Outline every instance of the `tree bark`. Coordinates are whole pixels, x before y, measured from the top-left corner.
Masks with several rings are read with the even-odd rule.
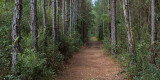
[[[52,0],[52,4],[53,14],[52,12],[53,16],[53,24],[52,27],[53,25],[52,30],[52,35],[54,46],[56,45],[56,0]]]
[[[105,21],[103,19],[103,40],[105,36]],[[102,1],[103,7],[103,16],[105,13],[105,0]]]
[[[80,23],[81,23],[81,27],[80,31],[79,31],[82,37],[81,38],[84,43],[86,40],[86,32],[87,34],[86,30],[87,32],[86,23],[83,19]],[[79,7],[81,7],[81,11],[88,11],[87,10],[86,0],[81,0],[80,2],[81,6]],[[86,14],[83,13],[85,12],[81,12],[84,14],[81,14],[81,16],[84,20],[86,18]]]
[[[110,20],[111,18],[111,2],[112,1],[108,0],[108,16]],[[108,26],[109,27],[108,30],[108,37],[111,38],[111,21],[109,21]]]
[[[20,29],[19,31],[20,23],[21,16],[22,6],[22,0],[15,0],[15,3],[13,15],[12,30],[12,34],[11,32],[12,38],[12,71],[14,75],[16,75],[16,71],[15,66],[17,62],[17,53],[21,52],[20,51],[20,44],[19,46],[20,38],[19,40],[20,36]]]
[[[76,31],[77,27],[77,11],[78,7],[77,3],[78,5],[78,0],[73,0],[73,5],[74,3],[73,8],[73,21],[74,31]]]
[[[45,4],[45,0],[41,0],[42,2],[42,7],[43,19],[43,30],[45,34],[46,26],[46,15]]]
[[[156,56],[155,45],[157,39],[156,36],[157,36],[156,29],[156,24],[155,26],[156,22],[156,20],[155,22],[156,18],[155,13],[156,15],[155,10],[155,0],[151,0],[151,28],[152,26],[151,31],[151,49],[152,47],[151,52],[152,52],[151,59],[151,63],[156,64],[155,60]]]
[[[57,41],[59,41],[59,36],[60,38],[59,31],[59,0],[56,0],[57,12],[57,31],[56,29],[57,33],[56,31],[57,38]]]
[[[75,31],[75,0],[73,0],[73,23],[74,33]]]
[[[75,30],[79,29],[77,28],[78,26],[78,0],[76,0],[75,5]]]
[[[63,36],[65,33],[65,0],[62,0],[62,24],[63,32]]]
[[[32,49],[35,49],[33,50],[38,51],[38,42],[37,44],[38,40],[38,33],[37,20],[37,0],[30,0],[30,15],[31,23],[31,27],[32,37],[31,35],[32,41]]]
[[[72,34],[72,0],[70,0],[70,37]]]
[[[68,7],[67,9],[68,5],[67,0],[65,0],[65,34],[67,32],[68,20]]]
[[[136,64],[132,62],[134,61],[135,63],[135,58],[136,54],[134,48],[134,40],[131,26],[129,25],[131,24],[130,21],[129,13],[130,15],[129,11],[130,13],[129,8],[129,4],[128,0],[123,0],[123,7],[125,20],[127,33],[128,43],[129,52],[130,60],[130,65]]]
[[[112,0],[111,5],[111,33],[112,43],[112,47],[113,45],[111,53],[114,55],[116,51],[115,52],[116,45],[116,41],[117,43],[116,38],[116,0]]]
[[[96,35],[98,38],[99,40],[99,26],[97,22],[96,24]],[[98,23],[98,20],[97,21]]]

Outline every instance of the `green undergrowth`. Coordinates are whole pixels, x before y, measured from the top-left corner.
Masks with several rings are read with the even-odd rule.
[[[45,4],[46,12],[46,31],[44,34],[43,29],[43,19],[41,5],[41,1],[37,0],[37,16],[38,36],[38,52],[36,52],[31,49],[31,45],[32,41],[31,42],[30,17],[30,1],[28,0],[24,0],[22,6],[23,6],[22,13],[19,31],[20,29],[20,38],[19,36],[20,42],[20,53],[18,53],[17,57],[17,63],[16,67],[17,71],[17,75],[13,76],[11,72],[12,58],[12,53],[11,55],[12,49],[11,26],[12,24],[14,4],[14,1],[13,1],[4,0],[0,1],[0,38],[0,80],[48,80],[52,80],[55,78],[56,72],[62,68],[62,64],[63,64],[68,61],[68,59],[72,57],[73,53],[77,52],[83,44],[82,40],[82,33],[80,34],[82,27],[80,26],[85,26],[86,31],[86,35],[87,35],[87,31],[91,25],[92,15],[87,15],[90,17],[86,20],[87,19],[80,19],[87,14],[91,14],[91,9],[87,9],[87,13],[86,10],[84,15],[82,15],[83,10],[78,12],[80,12],[78,16],[78,27],[77,32],[72,31],[72,35],[69,34],[69,29],[66,29],[66,31],[64,35],[62,33],[62,23],[61,12],[59,15],[59,27],[60,32],[58,34],[60,38],[58,39],[57,40],[56,45],[53,44],[52,33],[52,9],[52,5],[50,1],[50,0],[46,1],[46,6]],[[81,22],[84,22],[85,20],[86,25],[82,25]],[[66,22],[66,27],[70,27],[68,21],[68,25]]]
[[[76,32],[74,33],[70,36],[63,36],[61,33],[59,41],[57,42],[56,46],[54,46],[52,41],[54,41],[49,37],[53,37],[51,35],[46,37],[43,31],[39,30],[38,43],[38,52],[35,52],[35,51],[31,49],[31,34],[29,33],[28,35],[24,35],[21,39],[20,46],[21,44],[21,52],[23,53],[18,53],[18,61],[16,67],[17,72],[17,76],[16,77],[12,75],[10,71],[11,63],[9,59],[11,59],[10,53],[5,54],[1,53],[5,51],[0,50],[0,63],[4,63],[2,64],[0,64],[0,70],[4,72],[2,74],[0,71],[0,79],[19,80],[52,80],[55,78],[56,74],[56,72],[62,68],[62,64],[63,64],[68,61],[68,59],[72,57],[73,53],[79,51],[79,48],[82,46],[83,42],[81,41],[79,33]],[[6,51],[7,51],[12,48],[9,45],[7,49],[6,47]],[[8,41],[6,41],[6,45],[3,42],[4,46],[8,46],[7,45]],[[66,35],[68,35],[67,33]]]
[[[123,77],[125,78],[123,79],[140,80],[160,80],[160,59],[159,55],[156,59],[156,65],[149,62],[151,53],[149,50],[150,50],[150,44],[144,41],[136,43],[135,50],[136,48],[136,61],[135,65],[131,65],[130,67],[129,62],[130,62],[129,55],[127,45],[119,45],[121,44],[120,40],[118,44],[117,43],[117,54],[116,53],[115,57],[119,63],[123,71],[120,73],[124,73],[127,75]],[[112,53],[110,52],[111,50],[111,46],[109,42],[109,39],[107,38],[106,37],[103,41],[103,49],[104,49],[106,53]],[[160,47],[157,46],[156,48],[158,55],[159,53]],[[122,46],[120,47],[118,47],[118,46]],[[113,55],[111,54],[110,54],[108,55]]]

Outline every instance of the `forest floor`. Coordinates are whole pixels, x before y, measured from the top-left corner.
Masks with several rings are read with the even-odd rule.
[[[93,38],[92,38],[86,45],[82,47],[78,53],[74,54],[72,58],[69,60],[69,64],[67,64],[65,65],[65,69],[58,74],[56,80],[123,80],[123,78],[121,74],[120,75],[121,69],[120,67],[119,67],[117,62],[110,58],[110,56],[107,56],[103,54],[102,45],[102,43],[95,40],[97,39]]]

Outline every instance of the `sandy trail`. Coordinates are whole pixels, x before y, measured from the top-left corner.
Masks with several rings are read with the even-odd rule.
[[[76,53],[78,54],[73,55],[73,58],[69,60],[69,64],[67,64],[65,69],[57,76],[56,80],[123,80],[123,78],[119,75],[118,75],[121,70],[118,66],[116,62],[115,62],[108,56],[103,55],[102,48],[102,44],[99,42],[93,42],[89,41],[88,44],[80,49],[80,52]]]

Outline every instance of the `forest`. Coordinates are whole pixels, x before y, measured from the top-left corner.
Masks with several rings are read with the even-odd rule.
[[[0,80],[160,80],[160,37],[157,35],[160,35],[160,30],[159,26],[160,22],[160,0],[0,0],[0,68]]]

